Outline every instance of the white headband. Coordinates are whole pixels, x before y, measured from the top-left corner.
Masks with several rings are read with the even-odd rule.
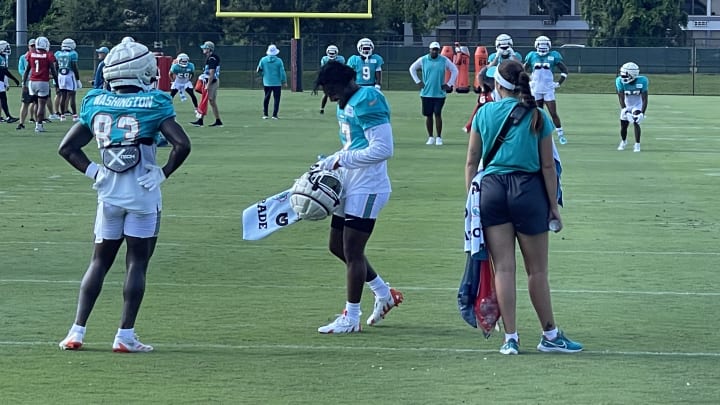
[[[503,87],[509,90],[515,90],[516,86],[508,81],[500,74],[499,69],[496,69],[496,70],[494,74],[494,79]]]

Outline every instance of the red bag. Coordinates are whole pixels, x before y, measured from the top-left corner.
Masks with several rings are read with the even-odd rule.
[[[202,114],[203,116],[207,115],[208,101],[208,92],[204,90],[204,87],[202,86],[202,82],[198,80],[198,83],[201,83],[201,87],[202,95],[197,109],[199,114]]]
[[[481,328],[485,337],[489,338],[492,331],[495,327],[500,317],[500,312],[494,285],[494,277],[491,260],[482,260],[480,266],[480,277],[479,290],[474,307],[475,315],[478,323],[478,327]]]

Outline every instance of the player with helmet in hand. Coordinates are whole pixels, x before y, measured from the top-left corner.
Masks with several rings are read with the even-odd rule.
[[[11,54],[11,48],[9,42],[2,40],[4,41],[0,41],[0,107],[7,118],[4,119],[0,116],[0,122],[12,123],[18,121],[18,118],[12,117],[9,111],[9,108],[7,100],[7,88],[9,85],[9,79],[11,79],[15,82],[16,86],[19,86],[19,80],[9,71],[9,58]]]
[[[379,90],[381,89],[382,77],[382,66],[384,62],[383,58],[379,55],[374,53],[374,43],[368,38],[361,38],[357,44],[358,55],[353,55],[348,59],[347,63],[356,73],[356,77],[355,81],[358,86],[373,86]]]
[[[67,162],[94,182],[93,187],[98,192],[94,248],[90,264],[82,280],[74,323],[65,338],[58,344],[62,350],[77,350],[82,346],[87,321],[102,288],[103,282],[125,240],[126,246],[126,272],[124,280],[122,313],[119,327],[112,346],[113,352],[149,352],[154,348],[139,341],[134,331],[136,319],[144,296],[147,269],[156,245],[160,224],[162,205],[161,184],[180,167],[190,153],[190,141],[182,127],[176,121],[172,100],[169,95],[152,87],[157,75],[157,59],[144,44],[127,41],[112,48],[105,59],[104,78],[111,90],[91,89],[83,100],[79,122],[72,126],[60,144],[59,153]],[[156,159],[156,136],[160,133],[173,146],[166,164],[161,168]],[[102,163],[98,164],[91,161],[82,149],[94,139],[97,143]]]
[[[522,55],[518,52],[514,51],[513,47],[513,41],[510,35],[506,34],[501,34],[496,37],[495,43],[496,51],[488,56],[488,66],[496,66],[505,61],[510,60],[515,60],[522,63]]]
[[[321,88],[331,101],[338,103],[336,114],[340,127],[339,136],[343,148],[316,163],[317,170],[338,171],[342,180],[342,190],[340,202],[333,213],[330,226],[329,251],[346,264],[347,297],[344,311],[332,322],[317,329],[322,334],[361,332],[361,301],[364,284],[368,284],[375,296],[373,311],[366,321],[367,325],[375,325],[383,319],[389,311],[403,301],[403,293],[388,286],[369,263],[365,255],[365,248],[372,233],[379,214],[390,198],[391,186],[387,171],[387,160],[393,156],[393,134],[390,122],[390,110],[384,95],[373,88],[359,86],[355,81],[356,72],[352,67],[332,61],[321,67],[315,82],[314,93]]]
[[[78,54],[76,51],[76,44],[74,40],[70,38],[65,38],[61,44],[61,49],[55,52],[56,68],[58,71],[58,90],[55,97],[55,110],[59,116],[61,121],[65,121],[65,115],[68,114],[68,104],[74,121],[78,120],[76,101],[76,92],[81,86],[78,65]]]
[[[26,88],[29,93],[31,101],[36,104],[35,121],[35,133],[45,132],[43,124],[45,117],[45,111],[48,106],[47,101],[50,97],[50,75],[58,84],[58,76],[55,64],[55,59],[53,54],[49,52],[50,48],[50,41],[45,37],[41,36],[36,39],[35,48],[26,54],[27,66],[32,67],[25,70],[22,78],[23,92]]]
[[[546,36],[540,36],[536,38],[534,45],[536,50],[528,53],[525,58],[524,63],[525,70],[530,73],[531,81],[531,90],[539,108],[543,108],[546,104],[556,130],[560,144],[567,143],[557,110],[555,93],[555,89],[561,86],[567,78],[568,74],[568,68],[564,63],[562,55],[557,50],[551,50],[551,40]],[[554,71],[556,67],[561,72],[558,81],[554,81]]]
[[[326,55],[321,58],[320,66],[323,66],[330,61],[335,61],[339,63],[346,64],[345,58],[341,55],[339,55],[339,48],[335,45],[329,45],[326,49]],[[328,100],[328,96],[324,94],[322,98],[321,103],[320,114],[324,114],[324,110]]]
[[[172,82],[170,95],[172,99],[179,91],[180,95],[181,101],[185,101],[187,96],[189,96],[193,103],[195,111],[197,114],[198,103],[196,95],[194,94],[192,81],[191,81],[195,73],[195,65],[189,61],[189,56],[185,53],[179,53],[174,64],[172,64],[169,72]]]
[[[635,139],[633,152],[641,152],[640,144],[641,130],[640,123],[645,119],[645,115],[648,104],[648,79],[644,76],[640,75],[640,70],[637,64],[631,62],[627,62],[620,67],[620,74],[615,81],[616,89],[621,110],[620,113],[620,134],[621,140],[617,150],[624,150],[627,144],[627,131],[630,123],[633,123]]]

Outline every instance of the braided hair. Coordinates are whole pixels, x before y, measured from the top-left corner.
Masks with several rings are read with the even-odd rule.
[[[354,93],[358,90],[358,86],[354,82],[356,75],[355,70],[349,66],[335,61],[330,61],[322,66],[319,71],[317,76],[312,94],[317,94],[319,89],[329,85],[338,85],[344,87],[344,92],[340,97],[338,103],[341,108],[344,108],[347,102]]]
[[[539,134],[544,126],[544,119],[543,115],[537,107],[536,101],[530,90],[530,77],[525,71],[522,65],[518,61],[510,60],[504,62],[498,66],[498,73],[511,84],[516,87],[513,89],[506,89],[514,94],[519,100],[520,104],[529,109],[532,109],[531,131],[535,134]]]

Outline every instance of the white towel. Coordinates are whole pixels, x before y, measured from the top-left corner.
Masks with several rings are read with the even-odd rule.
[[[473,179],[467,196],[465,214],[465,242],[464,251],[470,253],[473,259],[480,260],[487,260],[487,253],[485,249],[484,240],[480,215],[480,184],[483,172],[479,171]]]
[[[243,236],[243,240],[258,240],[266,237],[276,231],[282,229],[299,221],[300,219],[290,205],[290,199],[291,189],[288,189],[274,195],[261,200],[245,209],[242,216]]]

